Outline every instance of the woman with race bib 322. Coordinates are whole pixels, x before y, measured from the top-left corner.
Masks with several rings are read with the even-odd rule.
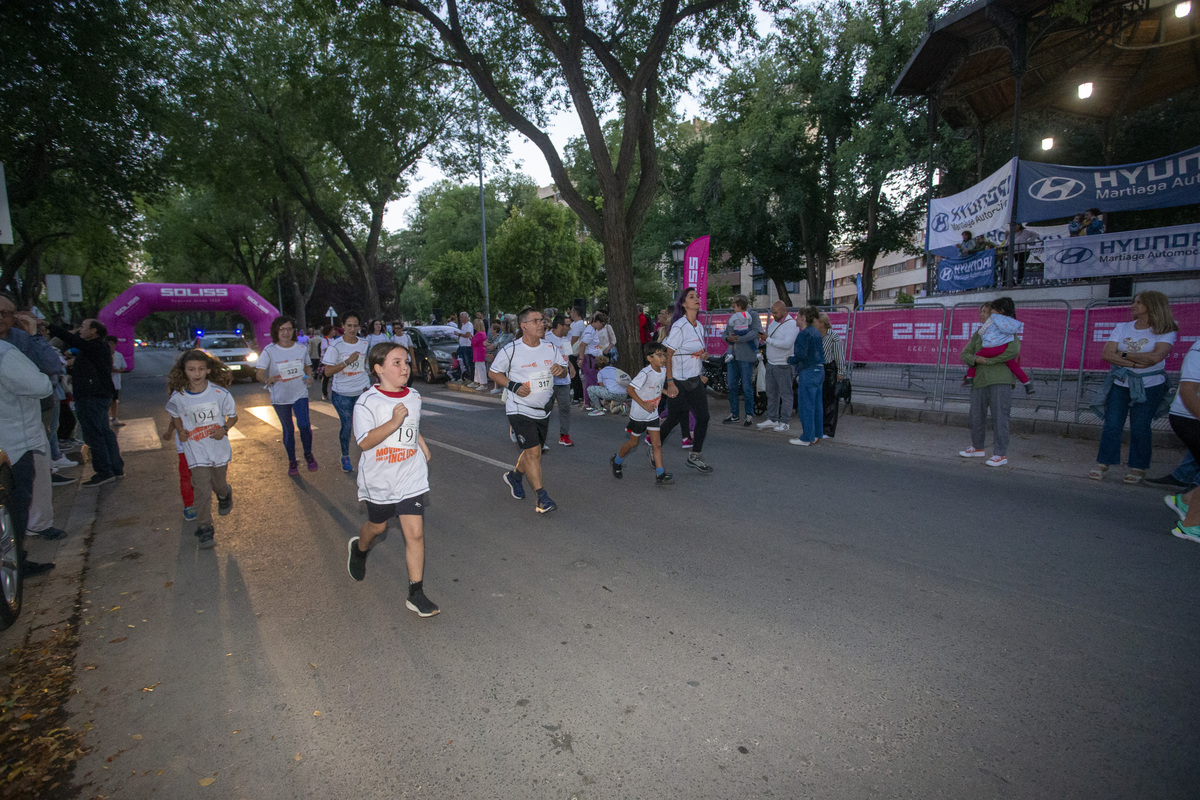
[[[283,443],[289,460],[288,475],[296,477],[299,473],[295,447],[295,427],[299,428],[304,455],[308,471],[317,471],[318,465],[312,452],[312,431],[310,423],[308,389],[312,382],[312,373],[306,348],[295,341],[296,322],[292,317],[284,315],[276,318],[271,324],[271,344],[263,348],[256,365],[256,379],[268,387],[272,406],[281,423]]]

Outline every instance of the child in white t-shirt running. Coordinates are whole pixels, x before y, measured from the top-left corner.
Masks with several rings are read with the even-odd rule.
[[[227,468],[233,456],[227,433],[237,422],[236,405],[228,389],[233,377],[227,366],[218,359],[201,350],[193,349],[184,353],[169,374],[167,385],[171,395],[165,407],[172,420],[169,431],[178,434],[191,476],[197,525],[196,534],[200,549],[215,547],[211,508],[213,494],[217,495],[219,516],[229,515],[233,506],[232,489],[227,480]]]
[[[409,588],[406,607],[424,618],[439,614],[439,609],[423,592],[424,547],[423,518],[429,488],[428,475],[429,448],[420,433],[421,399],[420,394],[406,386],[410,373],[407,348],[394,342],[376,344],[367,354],[368,373],[378,382],[360,395],[353,408],[353,432],[361,450],[358,474],[358,499],[367,502],[368,520],[348,543],[348,571],[355,582],[364,580],[367,556],[374,539],[385,530],[389,519],[398,516],[404,539]]]
[[[625,430],[629,437],[610,460],[614,477],[621,479],[623,475],[623,463],[628,454],[636,448],[641,435],[647,432],[651,446],[651,463],[655,470],[655,484],[661,486],[673,484],[673,477],[663,469],[658,407],[662,394],[666,376],[667,350],[661,343],[651,342],[643,345],[643,351],[648,364],[636,375],[625,390],[631,401],[630,417]]]

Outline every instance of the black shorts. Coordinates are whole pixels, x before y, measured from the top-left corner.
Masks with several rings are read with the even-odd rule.
[[[546,442],[549,424],[549,418],[536,419],[518,414],[508,414],[507,418],[510,426],[516,437],[518,447],[522,450],[542,447]]]
[[[655,419],[646,421],[635,420],[631,418],[627,421],[626,430],[628,433],[634,436],[640,435],[649,431],[660,431],[661,427],[661,421],[657,416]]]
[[[120,390],[114,390],[113,397],[113,401],[116,402],[119,400],[120,392]]]
[[[373,524],[383,524],[395,517],[402,516],[424,516],[424,510],[427,503],[427,493],[408,498],[398,503],[386,504],[376,504],[366,500],[369,521]]]

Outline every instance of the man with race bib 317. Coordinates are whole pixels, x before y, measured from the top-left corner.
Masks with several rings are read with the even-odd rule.
[[[517,316],[521,337],[499,349],[489,371],[489,377],[499,386],[507,389],[506,414],[521,453],[513,470],[504,474],[504,480],[515,500],[525,499],[523,478],[527,477],[537,496],[536,512],[547,513],[557,508],[542,486],[541,456],[547,433],[549,409],[553,400],[553,378],[567,376],[567,357],[560,348],[542,339],[545,322],[541,312],[531,307],[525,307]]]

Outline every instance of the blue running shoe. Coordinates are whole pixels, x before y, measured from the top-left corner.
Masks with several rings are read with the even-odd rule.
[[[513,498],[520,500],[524,499],[526,495],[523,486],[521,476],[514,471],[504,473],[503,478],[506,484],[509,488]]]
[[[341,459],[342,470],[347,473],[353,472],[353,469],[350,458],[347,456],[343,456]]]
[[[557,509],[556,503],[547,495],[543,494],[538,500],[536,506],[536,511],[539,513],[548,513]]]
[[[1169,508],[1176,513],[1181,523],[1185,518],[1189,510],[1189,505],[1183,501],[1183,494],[1167,495],[1163,500]]]

